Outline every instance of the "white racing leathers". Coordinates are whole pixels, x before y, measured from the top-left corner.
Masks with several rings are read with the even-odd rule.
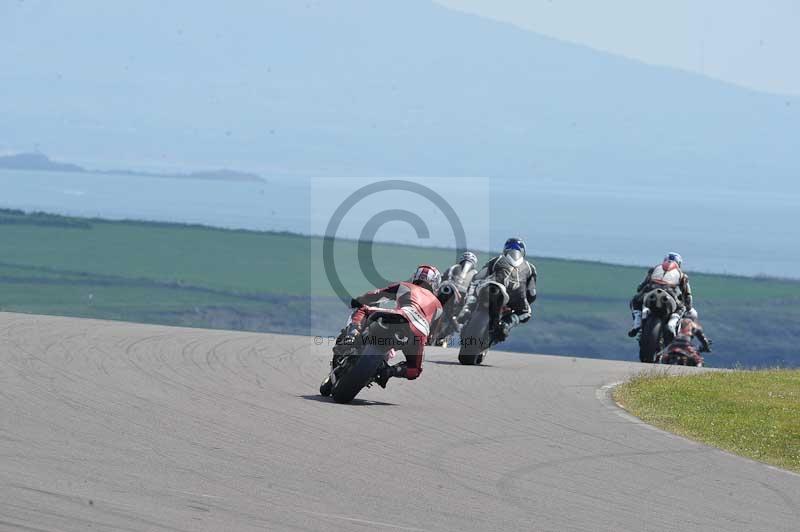
[[[638,329],[646,318],[651,304],[668,305],[673,308],[668,323],[668,328],[673,334],[677,333],[679,322],[685,311],[692,312],[692,296],[687,274],[683,273],[679,266],[674,262],[667,261],[649,270],[646,279],[639,285],[637,293],[631,301],[631,307],[634,323],[634,330]],[[673,301],[664,301],[669,298]]]

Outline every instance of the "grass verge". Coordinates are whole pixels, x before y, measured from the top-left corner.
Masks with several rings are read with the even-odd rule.
[[[680,376],[656,375],[641,375],[615,389],[614,398],[630,412],[645,421],[660,428],[757,460],[791,470],[800,472],[800,370],[764,370],[752,371],[713,372]]]

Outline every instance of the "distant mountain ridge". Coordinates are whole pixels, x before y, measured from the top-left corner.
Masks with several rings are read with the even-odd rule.
[[[56,171],[71,172],[86,172],[87,170],[75,164],[63,163],[50,160],[46,155],[39,153],[21,153],[5,156],[0,156],[0,168],[5,169],[32,170]]]
[[[30,170],[102,174],[118,174],[145,177],[166,178],[200,179],[205,180],[238,181],[264,181],[261,177],[255,174],[225,169],[179,173],[150,172],[131,170],[90,170],[78,165],[53,161],[45,155],[38,153],[23,153],[5,156],[0,156],[0,169]]]

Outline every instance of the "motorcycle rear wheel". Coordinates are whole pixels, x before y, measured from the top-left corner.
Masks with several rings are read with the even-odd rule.
[[[662,331],[663,325],[662,320],[655,316],[649,316],[642,325],[642,330],[639,345],[640,349],[639,352],[640,362],[645,363],[654,363],[656,354],[662,350]]]
[[[459,362],[463,365],[480,365],[483,361],[485,354],[488,350],[489,346],[488,335],[490,317],[488,312],[482,311],[473,314],[470,319],[463,327],[461,333],[461,344],[458,357]]]

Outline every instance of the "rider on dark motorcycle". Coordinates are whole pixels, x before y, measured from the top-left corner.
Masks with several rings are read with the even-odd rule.
[[[711,352],[711,347],[712,341],[708,339],[699,323],[689,318],[685,318],[680,321],[677,334],[674,339],[667,348],[667,357],[677,354],[682,354],[689,357],[694,361],[694,365],[702,365],[703,359],[699,353],[706,352]],[[693,342],[695,338],[700,342],[702,348],[698,351]]]
[[[474,276],[470,290],[471,295],[479,283],[486,280],[492,280],[505,286],[509,297],[508,308],[503,311],[501,316],[497,317],[501,325],[496,332],[496,342],[502,342],[507,338],[512,328],[519,324],[529,321],[532,316],[532,303],[536,300],[537,294],[536,290],[537,272],[535,266],[530,262],[526,260],[526,249],[525,244],[520,238],[509,238],[505,243],[502,254],[489,260],[479,272]]]
[[[473,252],[467,251],[462,254],[459,261],[446,270],[442,277],[442,283],[450,282],[454,284],[461,296],[464,296],[467,292],[472,279],[478,271],[476,270],[478,259]]]
[[[449,336],[460,328],[458,318],[463,309],[471,282],[477,271],[477,257],[473,252],[465,251],[458,262],[448,268],[442,276],[442,281],[437,294],[443,306],[443,314],[442,318],[433,330],[432,336],[432,342],[445,347]]]
[[[401,314],[407,320],[414,339],[402,349],[406,361],[393,366],[386,366],[376,380],[381,387],[385,388],[390,377],[401,377],[411,380],[416,379],[421,374],[424,350],[432,326],[441,316],[442,306],[435,294],[441,280],[441,275],[436,267],[428,265],[420,265],[409,282],[398,282],[381,289],[371,291],[351,300],[351,307],[355,309],[348,324],[341,332],[333,349],[332,367],[336,366],[338,357],[355,345],[362,345],[369,341],[362,333],[370,314],[377,311]],[[389,309],[371,306],[383,299],[395,300],[395,309]]]
[[[682,258],[680,254],[671,251],[664,258],[661,264],[649,269],[647,275],[637,288],[637,294],[632,298],[630,305],[633,321],[632,327],[628,334],[632,338],[640,332],[642,324],[643,299],[645,294],[654,289],[661,288],[668,291],[674,298],[678,305],[678,310],[670,317],[669,328],[673,331],[677,329],[678,321],[683,314],[688,312],[688,317],[697,317],[694,313],[691,288],[688,277],[682,270]]]

